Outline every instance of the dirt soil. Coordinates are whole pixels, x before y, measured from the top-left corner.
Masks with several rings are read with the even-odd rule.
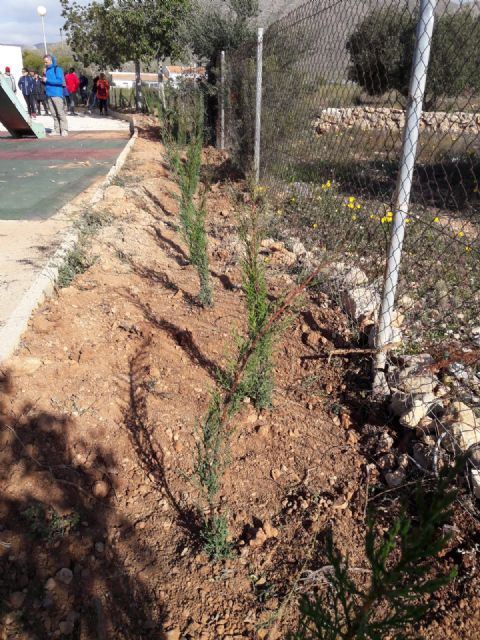
[[[363,548],[366,507],[372,488],[385,489],[368,447],[369,438],[387,431],[397,435],[383,412],[369,408],[366,398],[369,380],[361,365],[351,369],[344,358],[326,359],[329,350],[347,345],[353,336],[345,317],[324,294],[313,291],[304,297],[299,313],[284,331],[276,347],[273,410],[258,412],[246,402],[235,420],[230,463],[223,482],[221,501],[229,516],[235,553],[226,561],[211,563],[198,545],[198,493],[190,478],[197,423],[206,410],[218,369],[224,367],[234,348],[234,334],[244,330],[244,296],[239,286],[241,249],[236,232],[238,206],[230,196],[243,193],[244,184],[224,181],[225,157],[210,149],[204,157],[218,175],[208,199],[209,246],[215,303],[210,310],[196,304],[197,279],[178,230],[176,191],[156,132],[145,118],[137,142],[116,184],[96,207],[99,215],[110,215],[110,222],[99,231],[90,248],[96,263],[37,310],[20,348],[2,373],[0,420],[0,602],[0,638],[155,639],[196,639],[284,638],[294,624],[297,594],[302,589],[302,570],[325,567],[324,535],[330,529],[340,550],[349,552],[352,567],[365,567]],[[475,551],[479,525],[461,511],[455,523],[459,533],[442,562],[443,569],[460,562],[460,578],[434,601],[422,637],[480,638],[480,603]],[[293,284],[292,273],[271,259],[267,273],[272,296],[278,296]],[[387,511],[396,492],[388,493]]]

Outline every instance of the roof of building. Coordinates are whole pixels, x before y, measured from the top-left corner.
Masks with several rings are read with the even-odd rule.
[[[166,67],[169,74],[192,75],[190,74],[202,75],[206,72],[204,67],[188,67],[171,65]],[[112,80],[116,80],[135,81],[135,73],[115,71],[111,73]],[[158,73],[145,73],[141,73],[141,81],[157,82],[158,78]]]

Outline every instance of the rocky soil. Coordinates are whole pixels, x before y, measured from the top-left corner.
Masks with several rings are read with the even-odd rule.
[[[209,246],[215,305],[204,311],[196,303],[197,281],[178,230],[176,188],[164,159],[164,152],[152,123],[143,119],[139,138],[115,186],[109,188],[94,212],[108,220],[91,243],[92,266],[38,309],[17,353],[2,370],[0,417],[0,620],[0,638],[159,639],[198,639],[282,638],[295,626],[297,594],[309,589],[307,577],[327,564],[323,537],[328,530],[355,567],[366,567],[363,549],[367,507],[374,506],[388,524],[398,509],[403,487],[432,478],[427,463],[421,470],[411,451],[422,435],[370,399],[370,357],[351,349],[362,346],[345,313],[320,288],[310,291],[279,339],[275,352],[275,388],[272,411],[258,412],[246,402],[237,417],[230,458],[221,493],[222,506],[229,515],[234,555],[223,562],[210,563],[198,543],[198,494],[190,479],[197,424],[206,409],[218,368],[225,367],[234,347],[234,336],[246,327],[240,268],[241,248],[236,231],[239,202],[246,196],[244,183],[228,181],[228,160],[212,149],[203,158],[217,177],[208,198]],[[421,632],[424,638],[472,638],[480,635],[480,600],[476,558],[479,530],[475,499],[466,485],[449,526],[453,534],[448,550],[437,560],[440,571],[459,565],[459,578],[432,600]],[[262,247],[271,295],[275,299],[291,287],[307,256],[300,246],[267,240]],[[406,386],[402,373],[398,391],[413,394]],[[392,481],[389,475],[401,471],[401,481]]]

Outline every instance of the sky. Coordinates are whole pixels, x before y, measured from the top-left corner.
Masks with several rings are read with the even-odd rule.
[[[41,19],[37,14],[37,6],[42,5],[48,10],[45,19],[45,27],[47,42],[60,42],[60,29],[64,23],[61,14],[61,7],[58,0],[1,0],[0,25],[0,44],[8,44],[31,45],[43,42]]]

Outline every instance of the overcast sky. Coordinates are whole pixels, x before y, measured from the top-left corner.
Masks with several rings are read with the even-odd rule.
[[[43,42],[41,19],[37,14],[36,8],[40,5],[46,6],[47,12],[45,19],[45,25],[47,42],[60,42],[60,29],[64,23],[61,17],[61,7],[58,0],[0,0],[0,43],[9,44],[31,45]]]

